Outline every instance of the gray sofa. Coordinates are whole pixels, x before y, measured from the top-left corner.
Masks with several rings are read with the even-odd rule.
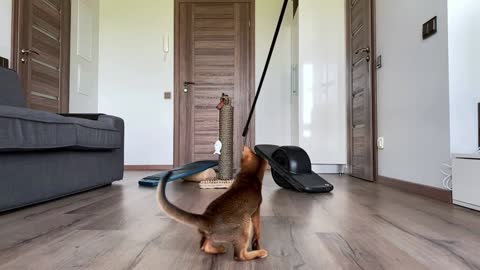
[[[0,68],[0,212],[54,199],[95,188],[105,186],[123,178],[124,150],[124,124],[122,119],[111,116],[99,114],[68,114],[62,115],[30,109],[26,108],[26,102],[16,73],[8,69]]]

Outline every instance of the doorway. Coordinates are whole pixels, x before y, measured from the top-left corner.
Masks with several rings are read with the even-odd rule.
[[[369,181],[375,181],[377,173],[376,124],[376,92],[375,37],[375,0],[348,0],[347,5],[347,36],[348,82],[349,93],[348,97],[349,117],[349,155],[350,173],[354,177]]]
[[[175,86],[174,93],[175,97],[174,128],[174,165],[177,166],[200,160],[217,159],[214,155],[214,143],[218,139],[219,113],[216,107],[223,92],[233,100],[234,112],[234,160],[235,168],[239,168],[241,148],[243,144],[242,133],[243,126],[246,122],[253,97],[255,84],[254,77],[254,28],[254,0],[204,0],[175,0]],[[247,142],[250,146],[254,144],[254,126],[252,125]]]
[[[70,46],[70,26],[71,0],[13,0],[13,16],[12,65],[19,75],[24,89],[28,107],[34,109],[57,113],[68,112],[69,94],[69,68]]]

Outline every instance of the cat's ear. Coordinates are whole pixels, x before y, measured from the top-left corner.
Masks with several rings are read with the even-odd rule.
[[[242,150],[242,160],[243,160],[247,157],[247,153],[249,153],[245,150],[247,150],[245,145]]]
[[[244,146],[243,149],[243,155],[247,155],[251,156],[249,155],[254,155],[254,153],[252,149],[247,146]]]

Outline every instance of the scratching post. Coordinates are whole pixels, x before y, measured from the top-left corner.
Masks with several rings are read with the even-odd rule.
[[[234,113],[234,109],[228,96],[221,96],[224,104],[219,113],[220,122],[219,123],[219,138],[222,143],[222,147],[221,154],[219,160],[219,167],[218,178],[221,180],[229,180],[233,179],[233,126],[234,124],[233,119]]]
[[[234,182],[234,166],[233,151],[234,145],[233,141],[234,121],[234,109],[231,103],[231,101],[228,95],[223,94],[217,108],[219,111],[219,139],[222,145],[219,158],[219,162],[217,178],[205,180],[200,182],[199,187],[205,189],[228,188]]]

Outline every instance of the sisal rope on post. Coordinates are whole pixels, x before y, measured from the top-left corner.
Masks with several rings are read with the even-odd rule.
[[[234,114],[234,109],[228,96],[224,95],[223,94],[222,98],[224,105],[221,109],[219,113],[220,122],[219,125],[219,137],[222,144],[221,154],[219,160],[219,169],[218,176],[219,180],[229,180],[233,179],[233,134],[234,124],[233,120]]]

